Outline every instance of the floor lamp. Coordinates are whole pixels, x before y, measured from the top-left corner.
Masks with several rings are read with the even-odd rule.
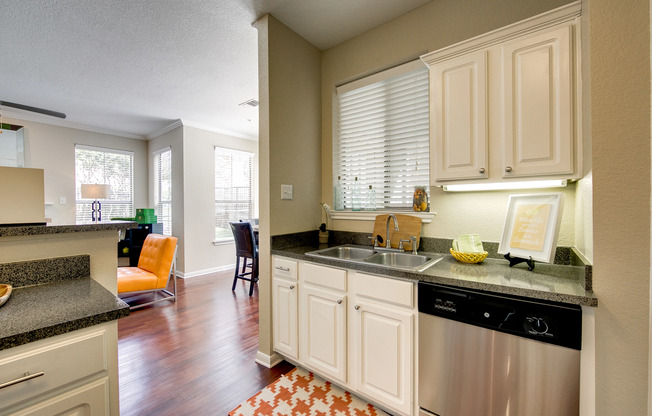
[[[93,199],[92,208],[92,218],[93,222],[99,222],[102,220],[101,215],[101,204],[98,199],[108,199],[109,197],[110,185],[106,184],[81,184],[81,197],[84,199]]]

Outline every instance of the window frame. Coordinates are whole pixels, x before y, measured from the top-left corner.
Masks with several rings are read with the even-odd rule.
[[[81,144],[75,144],[74,148],[75,174],[75,217],[76,223],[86,223],[92,221],[91,217],[85,218],[80,218],[79,211],[81,205],[88,205],[92,204],[93,200],[81,198],[81,186],[82,182],[79,179],[77,169],[77,150],[82,150],[98,152],[106,154],[116,154],[129,156],[130,160],[130,170],[129,174],[130,182],[130,191],[129,200],[119,199],[108,199],[100,201],[103,207],[114,205],[125,205],[130,206],[130,212],[123,217],[128,218],[133,217],[135,212],[134,189],[134,175],[135,153],[134,151]],[[110,189],[112,196],[116,189]],[[103,218],[103,221],[110,220],[110,218]]]
[[[170,145],[152,152],[154,173],[154,205],[156,210],[158,223],[159,222],[163,224],[163,234],[170,236],[172,235],[172,151]],[[169,189],[169,193],[170,199],[163,201],[161,197],[161,178],[162,158],[165,153],[169,153]],[[163,215],[163,207],[164,205],[168,206],[169,218],[165,215]]]
[[[249,189],[250,197],[248,202],[250,214],[246,218],[253,218],[255,214],[255,153],[249,151],[229,148],[221,146],[214,146],[214,162],[215,166],[214,179],[214,190],[215,194],[214,203],[214,225],[215,231],[213,244],[217,245],[222,244],[231,243],[235,240],[232,235],[225,237],[218,237],[217,234],[218,223],[217,219],[218,213],[218,200],[216,196],[218,186],[217,181],[218,168],[217,163],[217,157],[218,151],[232,155],[244,155],[250,158],[249,163]],[[220,200],[222,204],[228,200]]]
[[[363,176],[353,173],[347,173],[347,167],[344,158],[351,155],[351,151],[342,150],[341,133],[341,97],[347,93],[369,87],[372,91],[376,84],[378,91],[383,89],[382,82],[390,79],[407,75],[414,72],[416,76],[426,76],[425,83],[420,91],[426,93],[425,99],[422,95],[420,100],[420,128],[416,129],[419,135],[418,150],[410,151],[409,155],[416,158],[415,164],[420,172],[418,181],[403,187],[400,198],[402,206],[391,205],[390,195],[396,195],[397,184],[405,179],[397,180],[400,176],[405,175],[404,168],[389,168],[385,172],[372,166],[372,174],[377,178],[373,180],[366,180],[361,177],[360,186],[363,196],[368,185],[373,185],[376,192],[377,209],[369,212],[392,212],[406,212],[417,213],[412,210],[411,197],[414,186],[430,186],[429,127],[429,92],[428,69],[421,60],[416,60],[359,79],[336,87],[333,102],[333,132],[332,159],[333,185],[337,182],[338,175],[342,177],[342,183],[348,188],[345,192],[347,202],[343,211],[331,211],[333,218],[351,219],[359,217],[366,220],[369,215],[363,211],[352,211],[351,201],[351,186],[355,176]],[[386,167],[396,162],[385,160],[391,157],[391,149],[401,139],[394,137],[394,142],[382,144],[382,138],[378,137],[369,139],[379,148],[384,148],[383,162]],[[418,215],[427,218],[433,216],[426,211]],[[382,118],[382,124],[389,124],[386,118]],[[424,162],[421,155],[427,154]],[[380,155],[382,151],[378,151],[375,155]],[[349,161],[348,169],[353,164]],[[391,127],[383,126],[391,131]],[[391,107],[386,104],[383,108]],[[364,157],[370,153],[363,153]],[[403,166],[410,166],[404,162]],[[363,111],[368,108],[362,107]]]

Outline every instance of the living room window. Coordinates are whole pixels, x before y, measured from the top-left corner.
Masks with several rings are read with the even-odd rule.
[[[75,145],[76,217],[78,223],[91,222],[91,206],[94,200],[81,198],[81,184],[109,184],[109,198],[100,200],[101,206],[102,220],[108,220],[112,218],[128,218],[134,216],[133,195],[133,162],[134,152],[81,145]]]
[[[334,108],[333,172],[335,184],[341,177],[343,209],[354,209],[353,190],[356,176],[360,192],[355,203],[363,206],[366,192],[370,184],[375,191],[375,209],[386,209],[397,210],[411,208],[415,186],[429,186],[429,111],[428,70],[421,61],[414,61],[337,87]]]
[[[253,182],[253,168],[254,154],[225,148],[215,147],[215,241],[233,240],[233,235],[228,222],[236,222],[242,219],[249,219],[254,217]]]
[[[163,224],[163,235],[172,235],[171,202],[172,195],[171,192],[172,183],[171,179],[172,173],[171,163],[172,159],[171,148],[167,147],[153,153],[154,161],[154,190],[155,206],[158,222]]]

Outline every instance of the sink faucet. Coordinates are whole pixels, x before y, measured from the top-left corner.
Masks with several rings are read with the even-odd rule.
[[[397,219],[395,215],[391,213],[388,216],[386,226],[386,243],[385,248],[391,248],[390,238],[389,235],[389,229],[390,219],[394,219],[394,232],[399,231],[399,228]]]

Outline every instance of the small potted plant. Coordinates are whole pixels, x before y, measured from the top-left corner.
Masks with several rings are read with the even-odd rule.
[[[319,227],[319,243],[322,244],[326,244],[328,243],[329,233],[327,227],[328,220],[330,208],[326,203],[321,203],[323,209],[325,213],[325,222],[322,223]]]

